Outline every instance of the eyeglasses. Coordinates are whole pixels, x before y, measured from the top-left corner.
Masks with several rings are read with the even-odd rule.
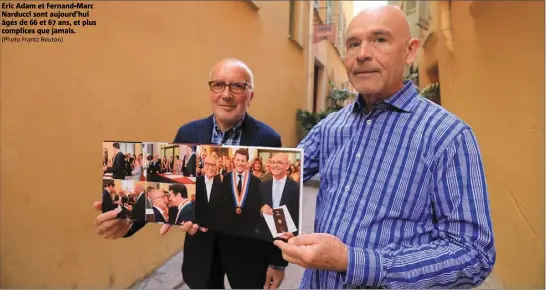
[[[283,161],[270,161],[270,165],[282,165],[287,164]]]
[[[216,93],[221,93],[225,90],[226,86],[229,87],[229,88],[232,93],[236,93],[236,94],[244,92],[247,88],[251,89],[253,87],[247,83],[243,82],[237,82],[227,83],[219,81],[210,81],[209,84],[210,90]]]
[[[217,165],[214,163],[204,163],[205,166],[213,167]]]

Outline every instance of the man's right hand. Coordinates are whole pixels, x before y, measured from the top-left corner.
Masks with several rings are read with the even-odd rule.
[[[203,232],[207,232],[209,230],[206,228],[200,227],[196,224],[194,224],[191,222],[186,222],[179,227],[181,231],[189,233],[190,235],[194,235],[199,231]],[[163,224],[160,230],[160,235],[163,235],[167,233],[173,225],[169,224]]]
[[[260,210],[262,214],[272,215],[273,214],[272,209],[269,205],[266,204],[262,206],[261,210]]]
[[[95,218],[94,224],[97,230],[97,233],[102,236],[106,239],[115,239],[120,238],[125,236],[131,227],[133,222],[130,220],[117,218],[121,208],[117,208],[117,209],[102,213]],[[98,211],[102,212],[102,202],[95,202],[93,206]]]

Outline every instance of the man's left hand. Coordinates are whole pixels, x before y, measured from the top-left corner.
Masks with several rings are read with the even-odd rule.
[[[341,272],[345,272],[348,264],[348,247],[337,237],[329,234],[319,233],[303,234],[289,239],[287,243],[283,241],[279,240],[274,241],[274,244],[279,247],[283,254],[283,258],[290,263],[297,264],[304,268],[320,269]]]
[[[279,287],[285,276],[285,275],[284,271],[279,270],[269,267],[266,273],[266,280],[264,285],[264,289],[276,289]]]

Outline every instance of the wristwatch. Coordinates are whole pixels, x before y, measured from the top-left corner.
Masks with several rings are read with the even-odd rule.
[[[286,267],[280,266],[270,265],[269,267],[276,270],[283,271],[284,271]]]

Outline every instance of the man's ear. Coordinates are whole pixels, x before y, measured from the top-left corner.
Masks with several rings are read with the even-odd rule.
[[[406,58],[406,64],[408,65],[412,64],[416,56],[418,49],[420,45],[420,40],[416,38],[413,38],[409,40],[407,45],[406,52],[407,57]]]
[[[248,107],[250,107],[250,105],[252,101],[254,96],[254,92],[252,91],[250,94],[249,100],[247,106]]]

